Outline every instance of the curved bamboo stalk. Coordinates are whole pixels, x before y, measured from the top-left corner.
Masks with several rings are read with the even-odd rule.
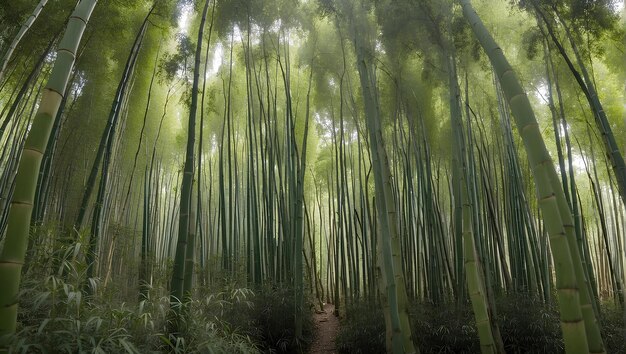
[[[487,30],[476,12],[473,8],[469,0],[458,0],[463,8],[464,17],[468,20],[476,36],[487,54],[500,82],[505,96],[513,114],[527,153],[536,185],[538,201],[550,239],[553,255],[557,280],[556,285],[561,313],[561,323],[566,351],[570,353],[579,352],[581,348],[589,348],[580,300],[579,285],[572,253],[578,250],[570,250],[569,237],[564,226],[564,218],[571,220],[571,214],[563,215],[561,198],[567,207],[567,203],[552,161],[544,142],[531,106],[527,96],[501,49]]]

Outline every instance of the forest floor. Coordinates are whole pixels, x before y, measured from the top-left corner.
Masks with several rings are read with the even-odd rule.
[[[315,330],[314,340],[309,349],[309,354],[318,354],[337,353],[335,345],[335,341],[339,328],[339,319],[334,314],[334,304],[324,304],[324,312],[314,314]]]

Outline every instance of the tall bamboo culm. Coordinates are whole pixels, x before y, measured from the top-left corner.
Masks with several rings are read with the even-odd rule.
[[[74,63],[78,46],[97,0],[83,0],[76,7],[67,25],[66,31],[60,43],[55,63],[41,99],[38,110],[23,148],[16,177],[15,190],[11,201],[6,238],[4,246],[0,255],[0,283],[4,289],[0,292],[0,336],[6,336],[0,343],[0,352],[7,351],[7,336],[15,332],[16,325],[18,301],[17,297],[21,278],[21,271],[24,261],[29,235],[29,229],[37,180],[41,162],[57,112],[63,97]]]
[[[407,307],[408,299],[402,266],[400,244],[397,222],[397,216],[392,188],[392,175],[383,137],[375,69],[373,62],[372,47],[371,42],[366,37],[368,30],[366,8],[359,8],[357,4],[353,10],[348,7],[348,11],[353,11],[352,28],[355,38],[354,44],[357,62],[357,66],[364,102],[365,120],[369,138],[370,148],[375,183],[376,205],[381,234],[377,246],[381,256],[380,263],[382,284],[381,289],[381,298],[387,297],[383,304],[386,314],[389,318],[387,326],[391,331],[391,338],[387,338],[387,351],[395,353],[419,353],[419,349],[414,344]]]
[[[504,348],[498,327],[490,311],[482,264],[475,244],[472,220],[472,208],[478,207],[472,205],[472,200],[468,186],[471,180],[465,142],[459,102],[460,98],[460,90],[458,86],[455,58],[451,55],[448,59],[450,102],[450,115],[452,130],[454,135],[453,144],[454,153],[453,166],[458,174],[458,189],[455,198],[455,207],[461,204],[461,223],[456,227],[461,226],[463,247],[463,255],[468,292],[474,313],[482,353],[505,353]]]
[[[180,209],[178,231],[178,235],[171,283],[170,296],[172,307],[176,316],[180,315],[180,306],[179,302],[183,301],[185,277],[185,268],[187,245],[189,238],[190,211],[192,203],[192,191],[194,171],[194,153],[195,146],[196,114],[198,102],[199,80],[204,26],[209,6],[209,0],[205,0],[201,21],[199,27],[196,47],[194,67],[194,75],[188,125],[188,139],[187,143],[184,167],[183,178],[181,186]],[[174,324],[174,331],[178,331],[178,320]]]
[[[598,353],[604,352],[601,339],[599,347],[588,344],[597,344],[594,332],[589,337],[593,340],[589,341],[586,327],[591,328],[583,318],[583,308],[579,289],[581,279],[577,271],[582,268],[579,255],[576,248],[571,250],[571,243],[566,228],[573,227],[572,218],[551,157],[546,147],[533,111],[527,96],[503,52],[485,27],[469,0],[460,0],[464,15],[489,58],[496,73],[509,106],[513,114],[530,163],[537,191],[538,202],[543,216],[544,224],[548,233],[555,266],[557,295],[559,300],[561,323],[566,352],[571,353],[580,352],[581,348],[589,348],[589,352]]]

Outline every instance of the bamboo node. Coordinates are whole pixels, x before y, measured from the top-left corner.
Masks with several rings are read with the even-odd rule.
[[[9,260],[3,260],[5,261],[0,261],[0,264],[6,264],[10,265],[23,266],[24,264],[24,262],[11,261]]]
[[[76,19],[82,22],[86,25],[87,25],[87,21],[81,17],[74,15],[70,16],[70,19]]]
[[[33,203],[29,201],[12,201],[11,204],[14,205],[31,206],[33,206]]]
[[[528,129],[536,127],[538,128],[538,123],[535,121],[534,121],[527,124],[520,129],[520,133],[522,134],[526,132],[527,130]]]

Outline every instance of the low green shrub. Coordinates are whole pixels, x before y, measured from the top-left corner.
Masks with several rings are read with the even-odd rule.
[[[409,310],[413,333],[422,353],[475,353],[480,352],[480,348],[474,321],[473,314],[469,306],[459,307],[455,304],[442,305],[436,306],[429,303],[415,303]]]
[[[27,282],[24,287],[20,296],[19,329],[13,339],[11,351],[23,353],[30,352],[99,352],[139,353],[139,350],[134,342],[132,334],[128,328],[117,325],[114,314],[101,308],[96,308],[89,298],[85,297],[80,289],[56,276],[49,276],[41,283]]]
[[[545,304],[538,299],[523,295],[510,295],[496,300],[498,322],[505,348],[508,353],[562,353],[564,349],[560,324],[560,319],[557,306],[553,303]]]
[[[359,302],[353,304],[346,308],[346,316],[341,319],[341,326],[336,341],[336,347],[339,352],[344,353],[384,353],[386,349],[385,340],[385,324],[382,309],[376,304],[365,302]]]
[[[458,309],[455,305],[445,306],[435,306],[431,304],[417,303],[410,306],[409,311],[412,327],[412,332],[422,353],[475,353],[480,351],[477,335],[469,307]],[[338,350],[342,353],[359,353],[363,354],[384,353],[386,349],[385,324],[383,313],[377,304],[361,302],[347,308],[345,317],[341,322],[341,328],[336,341]]]
[[[165,351],[179,353],[257,353],[258,349],[250,337],[231,330],[228,324],[210,315],[211,311],[205,312],[197,310],[202,306],[196,300],[185,305],[190,307],[186,325],[179,337],[174,339],[167,335],[166,328],[169,305],[167,297],[154,300],[148,299],[133,307],[122,304],[118,306],[111,306],[104,303],[92,303],[73,287],[55,280],[56,284],[62,284],[61,292],[43,291],[30,302],[31,307],[23,306],[20,318],[21,329],[13,338],[12,352],[83,352],[106,353],[145,353]]]
[[[58,352],[77,353],[89,352],[96,353],[154,353],[163,352],[186,353],[258,353],[259,349],[252,338],[238,331],[215,315],[225,308],[229,309],[241,307],[244,300],[239,298],[240,292],[224,295],[231,300],[222,302],[202,300],[193,300],[185,304],[187,313],[185,326],[178,337],[174,338],[167,334],[167,324],[170,308],[169,297],[165,296],[154,298],[150,296],[146,299],[132,305],[98,297],[85,296],[81,290],[81,276],[68,264],[65,276],[50,275],[43,278],[31,277],[25,280],[21,292],[18,331],[11,339],[10,353]],[[163,290],[154,290],[156,294]]]
[[[312,314],[305,305],[303,321],[303,342],[295,339],[295,299],[293,289],[280,287],[265,286],[251,295],[240,292],[239,296],[247,298],[246,306],[229,307],[220,314],[222,320],[235,326],[239,333],[243,333],[254,340],[263,352],[295,353],[304,351],[310,342],[313,334],[313,323]]]
[[[626,311],[613,302],[608,302],[600,305],[600,320],[602,336],[605,342],[607,349],[607,353],[626,353],[626,328],[625,324],[626,318]]]
[[[226,280],[209,288],[196,289],[194,298],[184,305],[186,315],[176,338],[167,333],[170,316],[170,301],[166,287],[170,264],[155,275],[147,297],[137,303],[138,287],[127,286],[134,283],[134,275],[118,280],[112,279],[105,288],[98,278],[88,280],[97,296],[84,296],[85,271],[81,243],[67,240],[55,242],[54,247],[39,247],[32,250],[33,260],[25,271],[20,297],[18,331],[11,339],[11,353],[47,352],[142,353],[172,352],[177,353],[288,353],[303,352],[312,338],[312,315],[305,305],[303,322],[304,340],[295,340],[295,313],[294,290],[278,286],[268,286],[254,291],[236,286],[236,281]]]

